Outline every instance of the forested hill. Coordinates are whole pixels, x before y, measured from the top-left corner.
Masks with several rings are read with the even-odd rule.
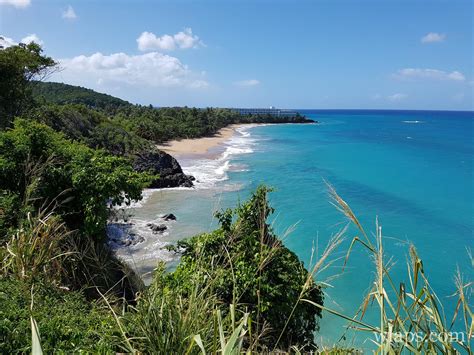
[[[110,95],[97,92],[91,89],[62,83],[34,81],[32,84],[33,95],[37,101],[56,104],[83,104],[89,107],[95,108],[108,109],[130,106],[132,104],[126,101]]]
[[[132,104],[118,98],[80,87],[57,83],[34,82],[32,86],[33,96],[36,103],[30,114],[37,120],[65,133],[68,138],[82,141],[95,148],[104,148],[115,154],[122,155],[133,154],[142,149],[145,142],[160,143],[171,139],[194,138],[213,135],[220,129],[230,124],[239,123],[301,123],[314,122],[299,115],[292,117],[278,117],[270,115],[242,115],[229,109],[217,108],[207,108],[203,109],[183,107],[166,107],[158,108]]]

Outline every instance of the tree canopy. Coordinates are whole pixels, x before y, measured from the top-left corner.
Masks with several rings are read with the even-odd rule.
[[[13,46],[0,50],[0,128],[4,128],[10,126],[14,117],[20,115],[32,106],[32,95],[30,82],[35,79],[40,79],[46,76],[55,67],[56,63],[51,57],[43,55],[41,46],[33,42],[29,44],[21,44]]]
[[[0,133],[0,189],[2,193],[0,197],[0,224],[4,227],[15,227],[10,221],[14,215],[19,219],[29,211],[39,209],[43,205],[53,203],[58,204],[58,210],[71,229],[80,229],[90,237],[103,238],[108,215],[108,205],[114,205],[141,198],[141,191],[148,179],[146,175],[135,172],[127,159],[109,155],[103,150],[93,150],[79,143],[68,140],[60,133],[43,124],[30,120],[16,119],[13,129]]]

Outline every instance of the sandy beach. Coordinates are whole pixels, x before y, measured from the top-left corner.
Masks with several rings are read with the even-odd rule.
[[[235,124],[221,129],[215,136],[208,137],[189,139],[175,140],[167,142],[161,145],[157,145],[158,148],[176,157],[194,155],[203,155],[208,153],[210,149],[217,147],[229,139],[234,135],[237,128],[244,125],[239,124]]]

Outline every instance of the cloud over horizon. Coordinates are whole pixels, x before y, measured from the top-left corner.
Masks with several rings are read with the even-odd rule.
[[[31,1],[29,0],[0,0],[0,5],[9,5],[13,6],[17,8],[24,8],[28,7],[31,3]]]
[[[395,94],[387,96],[387,98],[389,101],[396,102],[400,101],[408,97],[406,94],[400,93],[395,93]]]
[[[172,35],[165,34],[165,35],[158,37],[154,33],[145,31],[137,38],[138,50],[143,51],[158,50],[171,51],[177,49],[182,49],[197,48],[204,45],[203,43],[197,35],[194,35],[191,28],[185,28],[184,30]]]
[[[433,32],[430,32],[421,38],[421,42],[424,43],[430,43],[443,42],[446,38],[446,34],[442,34]]]
[[[425,68],[405,68],[397,71],[393,76],[398,79],[406,79],[410,80],[419,79],[440,80],[449,81],[456,81],[460,82],[466,80],[465,76],[460,72],[458,71],[447,72],[442,70]]]
[[[154,52],[138,55],[130,55],[123,53],[117,53],[106,55],[98,52],[90,56],[82,55],[73,58],[60,60],[60,64],[63,69],[59,75],[63,78],[67,78],[72,83],[88,83],[92,86],[97,83],[101,84],[124,83],[133,86],[166,87],[177,87],[195,89],[204,88],[210,85],[205,79],[203,73],[197,73],[191,70],[177,58],[162,53]]]
[[[243,80],[234,82],[234,85],[242,87],[249,87],[256,86],[260,84],[260,81],[256,79],[250,79],[246,80]]]
[[[401,101],[409,97],[407,96],[409,95],[402,93],[396,93],[394,94],[393,94],[385,96],[380,94],[376,94],[371,96],[371,99],[377,101],[385,101],[396,102]]]

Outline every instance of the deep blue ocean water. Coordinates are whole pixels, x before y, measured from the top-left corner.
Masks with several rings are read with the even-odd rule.
[[[406,271],[409,243],[413,243],[422,259],[431,284],[446,307],[446,317],[450,322],[454,308],[454,299],[447,297],[454,292],[454,273],[457,267],[468,277],[473,278],[473,268],[466,249],[474,247],[474,178],[473,174],[474,156],[473,126],[474,116],[472,112],[396,111],[311,111],[300,112],[320,122],[316,125],[277,125],[259,126],[243,130],[216,163],[188,161],[182,162],[185,170],[198,176],[198,180],[212,179],[212,173],[217,176],[214,186],[192,191],[178,191],[155,194],[136,212],[142,220],[152,220],[160,212],[175,212],[180,218],[169,238],[173,240],[184,237],[193,232],[209,230],[214,227],[211,210],[232,206],[249,195],[260,183],[275,188],[270,200],[276,211],[272,221],[275,231],[282,236],[289,227],[296,225],[295,229],[284,241],[308,266],[314,245],[321,251],[331,236],[347,224],[347,220],[331,203],[326,182],[330,183],[351,207],[370,235],[374,234],[376,217],[382,227],[386,258],[392,257],[396,262],[391,271],[395,282],[408,282]],[[347,315],[354,315],[375,278],[373,262],[366,251],[359,246],[354,249],[343,274],[341,259],[318,276],[319,282],[336,275],[329,282],[325,305]],[[344,332],[344,322],[326,313],[321,323],[320,337],[328,344],[335,343]],[[353,237],[358,235],[353,227],[347,231],[347,239],[333,257],[343,257]],[[359,346],[370,346],[363,336],[355,340]],[[377,318],[369,312],[367,322],[377,322]],[[352,340],[349,332],[347,342]]]

